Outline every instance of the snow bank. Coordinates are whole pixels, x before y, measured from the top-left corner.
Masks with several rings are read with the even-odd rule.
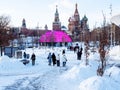
[[[104,75],[106,75],[110,77],[116,82],[120,82],[119,79],[120,81],[120,68],[119,68],[115,66],[114,66],[110,68],[105,71]]]
[[[117,83],[109,77],[102,77],[98,76],[94,76],[92,77],[91,77],[87,79],[80,83],[79,88],[79,90],[118,90],[119,87],[120,89],[120,87],[119,83]]]
[[[109,55],[111,60],[116,60],[120,62],[120,46],[114,46],[116,47],[112,47],[110,50]]]
[[[13,58],[14,59],[12,59],[7,56],[2,56],[0,62],[0,71],[3,72],[5,73],[3,74],[8,73],[9,75],[9,73],[22,70],[24,67],[25,69],[25,65],[21,64],[23,63],[21,62],[20,61]]]

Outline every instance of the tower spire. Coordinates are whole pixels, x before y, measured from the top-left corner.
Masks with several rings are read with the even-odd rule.
[[[53,24],[53,30],[61,30],[61,23],[59,19],[58,6],[56,4],[56,9],[55,16]]]
[[[22,24],[22,28],[26,28],[26,22],[24,18],[23,17]]]
[[[56,12],[58,15],[58,9],[57,8],[58,6],[56,4]]]
[[[76,10],[77,8],[77,2],[76,4]]]
[[[76,2],[75,6],[75,10],[74,15],[75,21],[79,22],[80,20],[79,12],[78,11],[78,6]]]
[[[56,8],[55,17],[54,21],[57,22],[59,22],[59,15],[57,7],[58,7],[56,4]]]
[[[74,16],[77,15],[79,15],[77,6],[78,6],[76,2],[75,7],[75,11]]]

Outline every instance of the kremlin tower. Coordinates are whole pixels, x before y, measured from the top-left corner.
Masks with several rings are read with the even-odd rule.
[[[54,17],[53,27],[52,25],[53,29],[54,30],[61,30],[61,23],[59,19],[59,15],[58,10],[56,5],[55,19]]]

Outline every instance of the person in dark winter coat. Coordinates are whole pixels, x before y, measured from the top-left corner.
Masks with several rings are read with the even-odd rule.
[[[33,53],[31,57],[32,63],[32,65],[36,65],[35,64],[36,57],[34,53]]]
[[[82,51],[82,49],[83,51],[82,46],[80,50],[78,50],[77,55],[77,59],[80,60],[81,60]]]
[[[23,57],[24,55],[24,59],[26,59],[27,55],[26,56],[26,52],[24,52]]]
[[[74,53],[78,51],[79,49],[79,47],[77,43],[76,46],[74,48]]]
[[[65,50],[64,51],[63,49],[62,54],[65,54]]]
[[[81,47],[80,49],[82,53],[83,49],[83,48]]]
[[[56,57],[54,53],[53,52],[52,57],[53,67],[56,63]]]
[[[48,63],[50,64],[47,65],[51,65],[52,59],[52,57],[51,52],[50,52],[47,58],[48,59]]]

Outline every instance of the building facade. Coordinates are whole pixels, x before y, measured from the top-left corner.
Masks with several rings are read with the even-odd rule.
[[[84,35],[83,34],[87,32],[89,32],[88,19],[85,14],[84,16],[81,20],[80,17],[78,10],[78,6],[76,3],[75,7],[75,10],[74,15],[69,18],[68,23],[69,21],[68,28],[69,32],[73,40],[74,41],[78,41],[82,40],[82,39]]]

